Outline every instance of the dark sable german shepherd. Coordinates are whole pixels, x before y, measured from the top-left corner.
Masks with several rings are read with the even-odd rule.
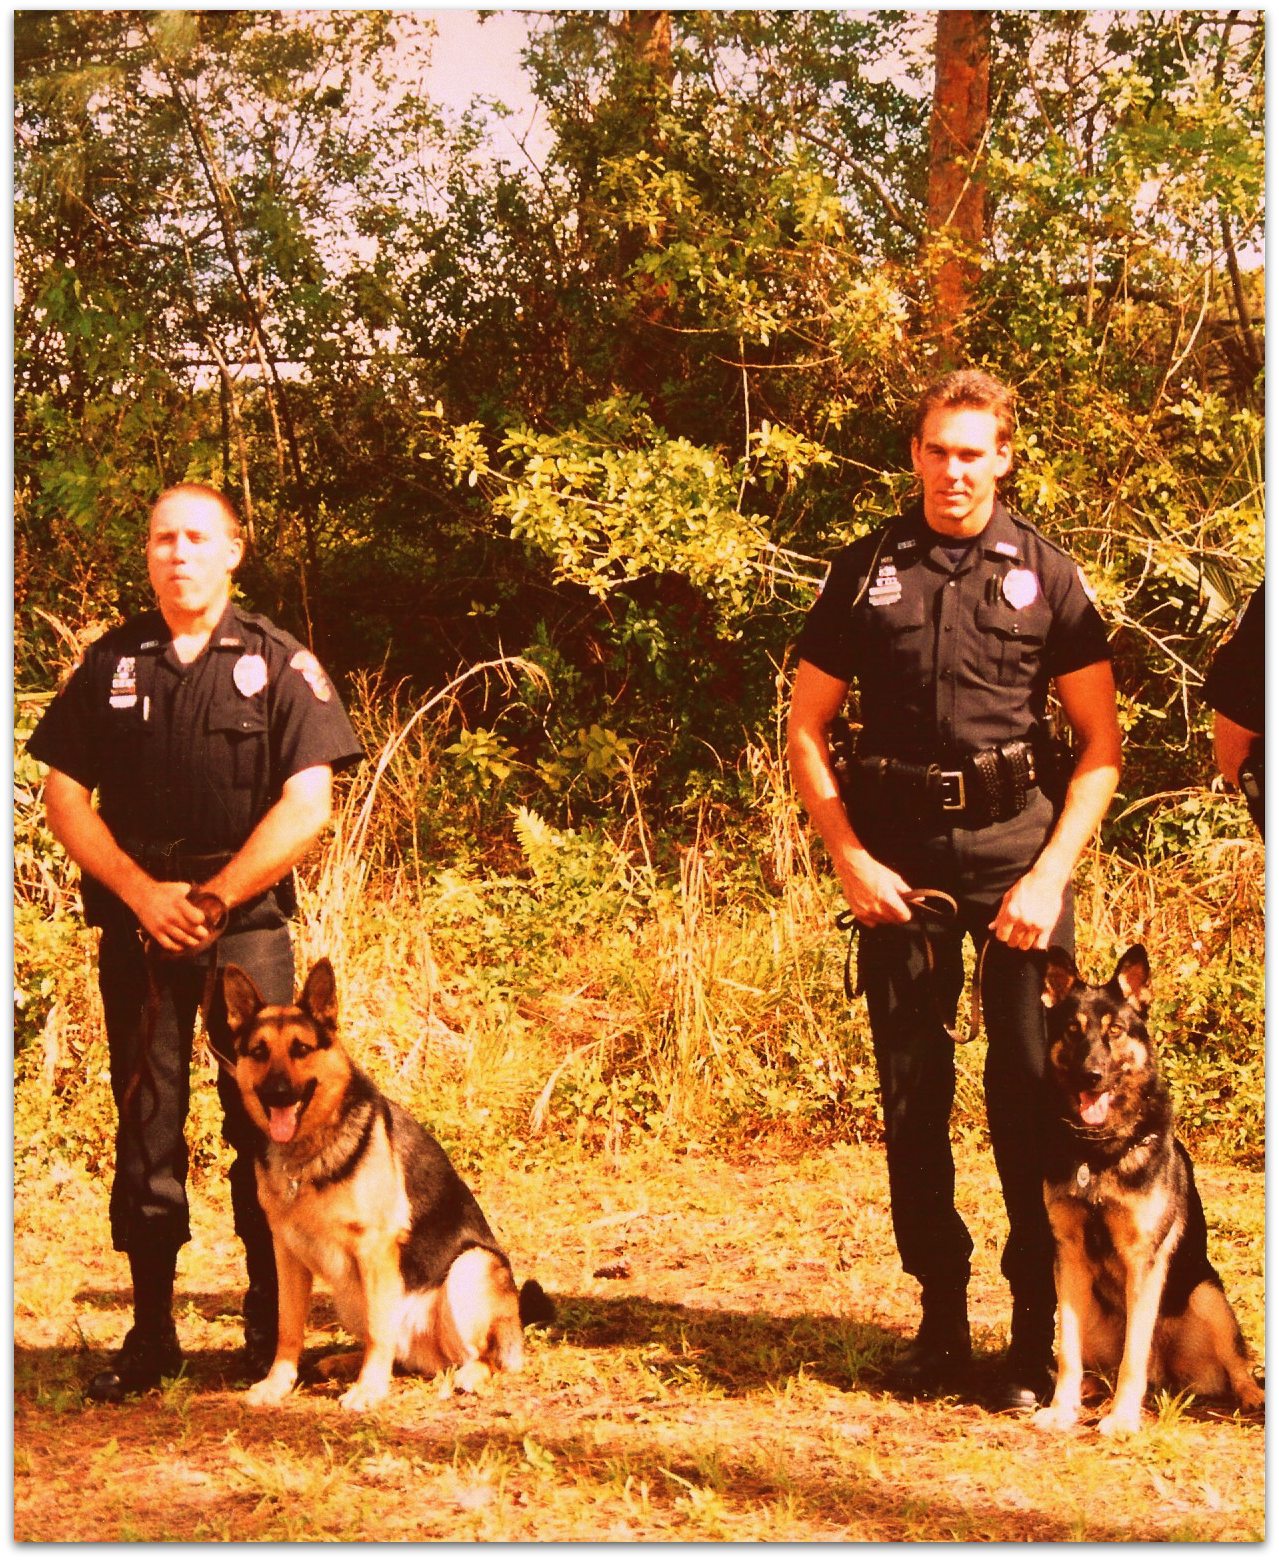
[[[1138,1432],[1147,1380],[1209,1396],[1231,1391],[1244,1409],[1261,1408],[1265,1397],[1251,1375],[1240,1329],[1208,1255],[1205,1219],[1189,1156],[1174,1134],[1170,1093],[1159,1074],[1145,1020],[1151,977],[1144,947],[1135,946],[1122,956],[1108,985],[1083,983],[1072,958],[1058,947],[1048,951],[1044,998],[1048,1012],[1049,1076],[1060,1112],[1045,1184],[1045,1200],[1056,1243],[1056,1280],[1059,1308],[1058,1372],[1054,1398],[1034,1419],[1041,1427],[1069,1427],[1079,1416],[1084,1369],[1118,1375],[1114,1399],[1098,1428],[1106,1435]]]
[[[363,1367],[340,1403],[346,1410],[367,1410],[386,1396],[394,1362],[427,1374],[455,1366],[457,1387],[474,1392],[498,1369],[517,1370],[523,1362],[523,1325],[552,1320],[554,1308],[536,1281],[528,1280],[517,1295],[510,1265],[476,1202],[437,1142],[354,1065],[338,1039],[335,983],[331,965],[323,958],[311,969],[296,1005],[267,1006],[250,977],[232,964],[221,975],[236,1057],[236,1079],[249,1114],[263,1134],[256,1170],[259,1197],[272,1231],[279,1282],[279,1331],[275,1360],[267,1376],[247,1393],[258,1406],[279,1403],[295,1384],[312,1288],[317,1274],[331,1287],[343,1325],[364,1343]]]

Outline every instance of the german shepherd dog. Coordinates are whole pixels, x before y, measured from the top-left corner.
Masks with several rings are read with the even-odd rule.
[[[346,1410],[366,1411],[386,1397],[394,1363],[426,1374],[454,1367],[460,1390],[477,1391],[496,1370],[518,1370],[523,1360],[523,1325],[552,1320],[555,1308],[534,1279],[517,1294],[510,1264],[474,1198],[435,1139],[356,1067],[338,1039],[335,979],[327,958],[311,969],[296,1005],[266,1005],[251,978],[233,964],[221,972],[226,1009],[235,1047],[237,1082],[249,1116],[263,1133],[256,1170],[259,1198],[271,1228],[279,1283],[279,1328],[276,1355],[268,1375],[247,1392],[254,1406],[277,1405],[295,1385],[314,1276],[331,1286],[343,1325],[365,1344],[359,1376],[340,1400]]]
[[[1243,1409],[1261,1408],[1265,1397],[1251,1374],[1240,1329],[1208,1254],[1206,1222],[1189,1155],[1174,1135],[1172,1105],[1144,1022],[1151,988],[1146,950],[1138,944],[1124,953],[1106,986],[1085,984],[1069,954],[1056,947],[1048,952],[1044,988],[1049,1043],[1048,1072],[1059,1112],[1045,1183],[1045,1201],[1056,1244],[1056,1283],[1059,1306],[1058,1371],[1054,1398],[1034,1419],[1041,1428],[1067,1428],[1078,1420],[1085,1369],[1118,1376],[1113,1402],[1098,1426],[1104,1436],[1138,1432],[1148,1380],[1208,1397],[1232,1392]]]

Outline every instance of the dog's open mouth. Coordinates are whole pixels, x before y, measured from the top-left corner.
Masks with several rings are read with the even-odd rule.
[[[299,1101],[293,1104],[271,1106],[268,1110],[268,1129],[271,1140],[276,1143],[285,1144],[291,1141],[296,1133],[304,1102]]]
[[[258,1100],[266,1119],[268,1135],[273,1143],[287,1144],[293,1141],[298,1132],[302,1116],[315,1092],[315,1080],[309,1081],[298,1094],[290,1087],[281,1087],[278,1081],[270,1080],[258,1092]]]
[[[1080,1119],[1085,1125],[1096,1127],[1104,1124],[1110,1107],[1111,1097],[1109,1092],[1092,1093],[1082,1090],[1078,1097],[1078,1106]]]

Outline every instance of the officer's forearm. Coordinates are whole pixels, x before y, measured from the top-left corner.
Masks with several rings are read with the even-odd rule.
[[[1034,870],[1041,874],[1050,874],[1064,885],[1069,878],[1081,854],[1101,824],[1118,784],[1120,767],[1117,755],[1106,753],[1090,755],[1085,749],[1071,778],[1061,813],[1050,837],[1035,864]]]
[[[866,853],[848,818],[831,764],[824,734],[806,726],[793,726],[788,735],[788,757],[792,778],[799,798],[834,861],[852,861]]]
[[[1214,755],[1218,770],[1230,785],[1238,786],[1240,767],[1250,755],[1254,744],[1259,740],[1259,735],[1242,726],[1220,712],[1214,712]]]
[[[91,794],[68,776],[54,769],[47,777],[45,787],[46,815],[50,831],[77,866],[101,883],[131,908],[136,908],[153,886],[153,880],[116,842],[110,830],[92,805]]]
[[[243,903],[275,885],[301,860],[327,824],[331,810],[327,790],[323,795],[283,796],[263,817],[231,861],[202,886],[216,895],[230,908]]]

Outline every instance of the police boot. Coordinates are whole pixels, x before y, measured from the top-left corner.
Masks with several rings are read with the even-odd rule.
[[[997,1399],[997,1408],[1005,1410],[1030,1410],[1047,1402],[1052,1395],[1055,1379],[1053,1350],[1055,1325],[1055,1302],[1050,1299],[1046,1301],[1014,1300],[1010,1346]]]
[[[172,1317],[172,1307],[177,1248],[167,1250],[129,1253],[134,1295],[134,1321],[112,1365],[94,1376],[86,1387],[86,1396],[95,1402],[115,1403],[158,1387],[163,1379],[178,1375],[184,1361]]]
[[[264,1240],[256,1235],[244,1241],[249,1282],[243,1304],[244,1344],[242,1359],[244,1377],[251,1383],[261,1380],[268,1372],[275,1357],[278,1333],[278,1289],[273,1247],[268,1232]]]
[[[932,1396],[955,1390],[962,1385],[971,1362],[971,1345],[967,1314],[966,1283],[929,1281],[924,1284],[921,1297],[923,1313],[917,1336],[890,1369],[889,1382],[898,1392],[917,1396]]]

